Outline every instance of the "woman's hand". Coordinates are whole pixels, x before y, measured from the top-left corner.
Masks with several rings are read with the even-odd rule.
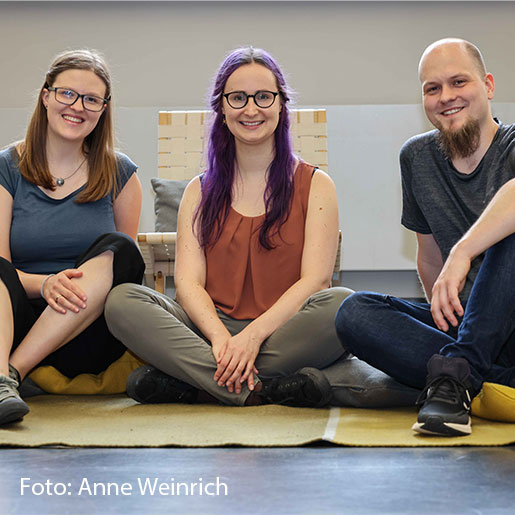
[[[228,341],[231,337],[229,333],[226,335],[220,336],[215,339],[215,338],[212,339],[210,343],[211,343],[212,353],[217,363],[219,362],[219,358],[222,350],[225,346]]]
[[[65,314],[67,310],[78,313],[80,309],[85,309],[87,298],[85,294],[72,279],[82,277],[82,271],[75,269],[66,269],[53,276],[48,277],[43,286],[43,297],[51,308],[60,313]]]
[[[471,259],[458,251],[453,251],[449,256],[445,263],[443,268],[432,288],[431,307],[431,312],[435,323],[438,328],[443,331],[449,330],[448,320],[454,328],[459,324],[455,314],[463,317],[464,311],[458,296],[465,284],[465,281],[471,265]]]
[[[259,373],[254,364],[262,342],[257,339],[250,336],[244,330],[238,334],[229,338],[219,352],[217,360],[218,366],[213,379],[218,382],[218,386],[226,386],[229,392],[241,393],[242,385],[247,380],[250,391],[254,389],[254,374]],[[216,356],[214,348],[212,353]]]

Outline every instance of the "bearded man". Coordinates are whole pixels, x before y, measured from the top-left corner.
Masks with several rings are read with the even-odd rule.
[[[492,117],[490,102],[494,94],[494,78],[487,70],[480,52],[472,43],[459,39],[449,38],[432,43],[423,53],[418,67],[425,113],[436,130],[413,137],[403,145],[400,155],[403,195],[402,224],[417,235],[417,269],[429,303],[418,303],[370,292],[357,292],[344,301],[336,317],[337,332],[343,345],[356,356],[405,384],[423,390],[419,402],[422,406],[413,429],[419,433],[455,436],[467,435],[471,433],[470,411],[471,399],[478,394],[484,381],[515,387],[515,234],[515,153],[515,125],[506,125]]]

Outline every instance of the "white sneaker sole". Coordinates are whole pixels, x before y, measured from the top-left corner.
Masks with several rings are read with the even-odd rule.
[[[412,426],[412,430],[422,434],[438,436],[466,436],[472,434],[470,418],[467,424],[460,424],[447,422],[443,422],[439,417],[430,417],[426,422],[422,423],[417,422]]]

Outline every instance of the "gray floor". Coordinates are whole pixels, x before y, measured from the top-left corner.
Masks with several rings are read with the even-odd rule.
[[[515,466],[515,447],[485,448],[353,448],[312,446],[301,448],[250,449],[246,448],[202,449],[0,449],[1,474],[0,489],[0,514],[135,513],[144,515],[165,513],[190,514],[284,514],[454,513],[495,514],[514,512]],[[138,481],[155,481],[164,483],[162,492],[140,494]],[[201,496],[197,485],[192,495],[184,495],[191,482],[203,484]],[[172,485],[180,490],[180,495],[170,495]],[[216,492],[217,477],[220,496],[207,494]]]

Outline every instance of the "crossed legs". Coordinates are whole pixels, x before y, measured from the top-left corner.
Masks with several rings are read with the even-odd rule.
[[[479,391],[484,380],[515,387],[515,287],[515,234],[501,241],[487,251],[468,301],[464,306],[465,315],[458,329],[451,328],[446,334],[435,327],[428,304],[410,302],[397,298],[370,292],[358,292],[344,301],[336,316],[336,328],[341,341],[353,354],[390,375],[399,381],[415,388],[423,388],[426,381],[426,365],[433,354],[441,354],[447,357],[459,357],[467,359],[470,365],[474,394]]]
[[[107,300],[105,314],[110,331],[137,355],[167,374],[210,394],[225,404],[244,405],[250,393],[245,383],[240,394],[230,393],[225,387],[219,387],[213,379],[217,366],[210,347],[179,304],[149,288],[125,283],[113,289]],[[287,376],[304,367],[315,367],[324,368],[346,353],[339,343],[334,328],[334,315],[341,301],[352,292],[344,288],[335,288],[312,295],[299,312],[263,343],[256,364],[262,379]],[[220,314],[221,319],[232,335],[242,330],[251,320],[235,320]]]

